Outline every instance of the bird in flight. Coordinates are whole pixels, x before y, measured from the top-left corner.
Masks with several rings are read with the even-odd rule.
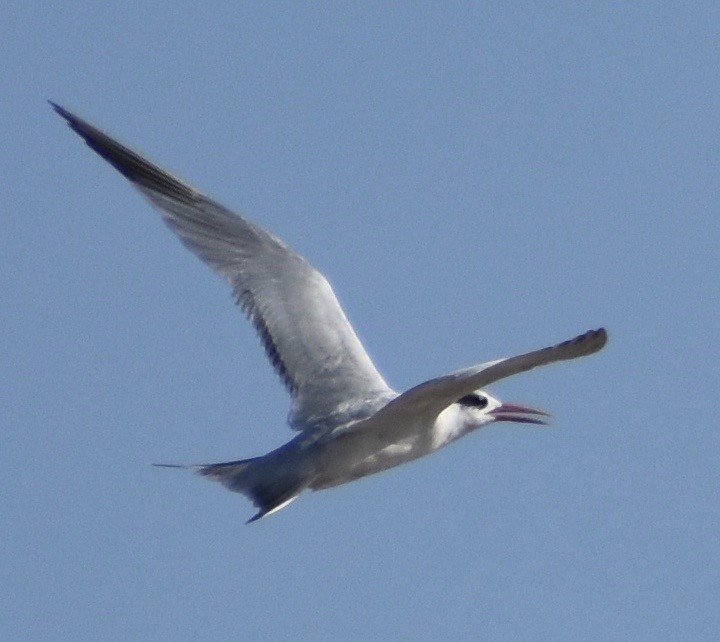
[[[543,424],[544,411],[502,402],[482,389],[493,382],[543,365],[597,353],[608,341],[605,329],[592,330],[567,341],[535,351],[466,368],[419,384],[400,395],[389,387],[375,367],[353,329],[326,278],[276,236],[202,194],[59,105],[49,103],[95,152],[117,169],[160,212],[165,223],[193,253],[228,281],[238,304],[255,327],[269,359],[291,395],[288,425],[299,434],[288,442],[263,456],[207,465],[167,467],[188,468],[248,497],[258,510],[249,523],[281,510],[306,490],[314,491],[341,485],[422,457],[484,426],[496,422]]]

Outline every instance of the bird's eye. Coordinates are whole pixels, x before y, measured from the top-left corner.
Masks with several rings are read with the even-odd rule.
[[[486,397],[476,394],[469,394],[459,399],[458,402],[462,405],[481,409],[485,408],[488,404],[488,400]]]

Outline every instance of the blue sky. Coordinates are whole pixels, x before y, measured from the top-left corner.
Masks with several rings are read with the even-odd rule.
[[[716,3],[392,3],[177,3],[10,3],[1,10],[3,42],[0,273],[0,488],[0,636],[4,639],[471,639],[716,639],[720,633],[720,435],[717,418],[719,330],[720,9]],[[491,390],[500,397],[553,411],[551,429],[504,424],[482,431],[425,460],[341,488],[304,497],[279,515],[246,528],[252,508],[244,498],[190,475],[151,468],[152,461],[206,462],[258,455],[288,440],[287,397],[223,282],[185,250],[122,178],[88,149],[48,107],[47,98],[69,107],[199,188],[277,233],[326,273],[379,368],[398,390],[459,367],[547,345],[604,324],[612,339],[602,354],[507,380]]]

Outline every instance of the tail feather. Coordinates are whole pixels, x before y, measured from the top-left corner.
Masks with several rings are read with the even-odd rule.
[[[252,522],[278,511],[286,506],[298,496],[307,486],[307,482],[299,478],[290,471],[285,471],[277,467],[269,467],[262,456],[243,460],[202,465],[153,464],[160,467],[186,469],[191,470],[200,475],[221,483],[232,491],[240,493],[248,497],[259,510],[247,523]]]

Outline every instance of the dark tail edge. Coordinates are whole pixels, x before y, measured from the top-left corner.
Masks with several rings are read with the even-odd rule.
[[[245,523],[250,524],[285,507],[297,497],[306,487],[302,480],[276,469],[258,465],[263,457],[245,459],[220,463],[197,465],[162,464],[152,464],[157,467],[190,470],[200,475],[221,483],[232,491],[240,493],[248,497],[259,510]]]
[[[192,470],[197,466],[189,465],[174,464],[162,463],[152,463],[151,466],[161,468],[181,469]]]

